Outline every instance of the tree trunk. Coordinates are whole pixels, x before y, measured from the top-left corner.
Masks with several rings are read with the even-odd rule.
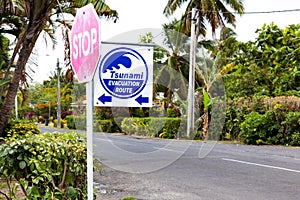
[[[29,58],[33,48],[39,35],[42,23],[40,22],[35,23],[37,24],[32,23],[30,27],[30,23],[29,23],[27,28],[25,31],[24,37],[25,37],[20,50],[18,59],[10,85],[2,107],[0,113],[0,136],[2,136],[5,128],[8,122],[14,105],[15,97],[17,93],[22,75],[24,72],[26,64]]]
[[[203,117],[203,121],[202,134],[203,139],[207,139],[209,138],[208,136],[209,120],[209,114],[207,109],[204,109]]]

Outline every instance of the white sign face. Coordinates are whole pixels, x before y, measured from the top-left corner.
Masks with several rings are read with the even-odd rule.
[[[153,76],[153,47],[137,46],[124,46],[108,45],[105,49],[106,53],[102,54],[103,56],[100,61],[96,73],[94,81],[94,100],[95,106],[122,107],[152,107]]]

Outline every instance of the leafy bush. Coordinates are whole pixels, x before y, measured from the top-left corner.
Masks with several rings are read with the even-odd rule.
[[[121,125],[122,131],[127,134],[132,135],[140,135],[154,137],[158,137],[167,138],[171,139],[176,137],[178,131],[181,124],[181,118],[124,118]]]
[[[67,126],[69,129],[75,129],[75,125],[74,116],[70,115],[68,116],[66,116]]]
[[[161,138],[164,138],[173,139],[177,137],[177,134],[179,130],[181,123],[181,118],[165,118],[165,123],[162,131],[161,133],[160,131],[158,136]]]
[[[141,108],[130,108],[130,115],[133,117],[141,117],[139,118],[145,117],[145,114],[143,109]]]
[[[273,132],[273,139],[269,140],[270,141],[274,139],[273,144],[288,144],[290,140],[290,135],[292,132],[290,128],[295,126],[297,120],[295,119],[291,122],[293,116],[288,116],[288,112],[296,113],[300,111],[300,98],[296,97],[287,97],[282,96],[278,97],[264,97],[242,98],[228,101],[226,112],[225,126],[223,127],[222,138],[223,139],[226,137],[232,140],[240,139],[239,137],[241,130],[241,124],[245,121],[245,117],[252,112],[256,112],[262,115],[266,114],[269,111],[273,112],[273,117],[272,119],[274,123],[270,123],[266,124],[265,129],[274,129],[274,126],[281,126],[278,129],[279,132],[276,137],[280,137],[280,141],[276,141],[276,139]],[[273,124],[276,123],[276,125]]]
[[[66,116],[67,126],[70,129],[85,130],[86,128],[86,117],[84,116],[78,116],[68,115],[70,116]]]
[[[300,112],[290,112],[286,114],[285,120],[283,124],[284,125],[286,130],[284,131],[288,134],[291,134],[299,132],[300,128]]]
[[[180,110],[178,108],[174,108],[171,107],[167,108],[166,113],[166,117],[167,117],[171,118],[180,117]]]
[[[59,128],[64,128],[66,123],[67,123],[67,120],[65,119],[61,119],[61,127]],[[54,123],[54,127],[57,127],[58,120],[56,119],[54,119],[53,122]]]
[[[31,134],[39,134],[40,132],[40,131],[36,125],[30,121],[28,120],[10,120],[4,132],[4,136],[11,136],[15,137],[20,135]]]
[[[6,139],[5,143],[0,146],[0,177],[7,181],[11,193],[5,195],[10,198],[16,198],[16,192],[18,187],[22,192],[26,199],[86,199],[87,190],[86,171],[86,159],[87,151],[84,139],[78,133],[59,133],[47,133],[36,135],[27,135],[17,138],[10,138]],[[2,194],[5,192],[1,190]]]
[[[276,126],[276,121],[274,124],[272,113],[270,112],[265,113],[267,114],[260,114],[256,112],[253,112],[245,116],[245,121],[241,123],[241,131],[239,135],[243,142],[247,144],[255,144],[257,145],[262,144],[266,144],[268,139],[268,143],[270,143],[272,138],[269,137],[273,137],[273,133],[277,133],[275,132],[278,131],[279,126]]]
[[[294,146],[300,146],[300,131],[299,133],[300,127],[300,112],[290,112],[288,113],[287,113],[285,121],[284,120],[283,124],[285,127],[285,135],[287,140],[287,144]]]
[[[140,118],[134,117],[136,118],[124,118],[121,124],[121,128],[123,132],[123,133],[127,134],[132,135],[154,136],[159,130],[156,131],[155,129],[158,125],[156,127],[154,126],[150,126],[151,118]]]
[[[99,131],[107,133],[112,133],[113,122],[110,120],[97,120],[96,125],[95,131]]]
[[[20,135],[31,134],[39,134],[40,132],[40,131],[36,125],[34,124],[25,124],[19,123],[21,124],[16,124],[8,130],[7,134],[9,135],[7,136],[11,136],[15,137]]]
[[[300,146],[300,132],[296,132],[291,135],[291,140],[289,144],[293,146]]]
[[[229,139],[231,140],[235,140],[238,139],[238,136],[240,132],[240,127],[241,123],[245,120],[245,116],[248,114],[250,109],[247,108],[247,106],[243,105],[240,106],[232,103],[230,103],[226,110],[226,116],[222,134],[221,139],[224,139],[226,135],[229,135]]]
[[[300,145],[300,137],[299,133],[300,127],[300,112],[290,112],[285,115],[276,109],[277,110],[270,110],[262,114],[256,113],[258,112],[253,112],[245,116],[245,121],[241,123],[240,127],[241,129],[239,136],[244,143],[249,144],[265,144],[296,145]]]

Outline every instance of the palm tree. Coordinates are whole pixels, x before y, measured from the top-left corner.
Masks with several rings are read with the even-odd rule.
[[[235,15],[228,10],[227,5],[235,12],[241,15],[245,11],[241,0],[169,0],[164,10],[164,15],[169,16],[171,15],[186,2],[187,6],[186,10],[181,19],[182,22],[179,31],[187,35],[191,35],[191,20],[196,17],[197,23],[195,34],[198,42],[199,35],[201,35],[205,37],[207,32],[207,24],[210,25],[213,36],[215,38],[216,29],[221,28],[221,34],[224,33],[222,39],[226,39],[233,35],[228,28],[227,30],[225,25],[229,24],[235,27]],[[200,78],[204,84],[203,89],[204,103],[203,116],[202,114],[203,126],[202,133],[204,138],[208,139],[209,119],[209,105],[211,102],[212,97],[211,92],[212,87],[219,79],[223,75],[229,71],[234,65],[233,62],[225,67],[222,66],[227,64],[222,62],[221,55],[218,51],[218,48],[223,48],[221,43],[214,45],[213,60],[206,58],[208,57],[204,54],[203,58],[198,58],[198,62],[196,66],[196,77]],[[191,16],[193,7],[197,9],[197,16]],[[202,51],[199,48],[198,51]]]
[[[179,29],[181,21],[175,20],[169,24],[163,24],[164,36],[164,48],[160,47],[164,53],[167,59],[163,58],[164,62],[159,66],[155,76],[155,80],[154,82],[158,84],[154,86],[154,90],[159,90],[163,89],[164,95],[168,103],[172,103],[172,97],[175,90],[179,89],[178,93],[181,97],[185,97],[187,94],[187,89],[186,84],[187,86],[186,78],[188,75],[188,63],[185,57],[188,49],[187,43],[188,37],[181,33],[177,31]],[[159,85],[164,87],[159,89]]]
[[[5,73],[6,75],[9,59],[9,39],[4,36],[0,34],[0,88],[7,88],[9,84],[10,80],[11,79],[4,79]],[[3,102],[4,96],[4,95],[0,95],[0,108]],[[6,93],[6,90],[3,92]],[[1,94],[2,94],[2,92],[0,93]]]
[[[20,81],[24,73],[26,64],[29,58],[37,40],[43,30],[51,30],[55,29],[55,25],[50,16],[61,14],[59,13],[68,13],[74,16],[76,13],[76,9],[92,2],[98,14],[107,17],[112,17],[117,18],[117,14],[116,11],[110,9],[104,2],[104,0],[70,0],[66,1],[52,0],[22,0],[18,1],[6,0],[2,0],[2,4],[0,6],[1,15],[0,16],[1,24],[4,22],[13,25],[18,25],[15,31],[15,35],[17,39],[17,42],[8,67],[9,69],[15,61],[16,55],[18,55],[16,62],[16,64],[11,81],[0,112],[0,135],[2,134],[11,114],[14,102],[14,100],[18,90]],[[63,20],[56,20],[56,22],[61,22],[67,27],[71,26]],[[13,21],[7,21],[8,17]]]
[[[198,24],[196,31],[196,38],[200,35],[206,36],[207,29],[206,22],[211,26],[211,30],[214,36],[217,29],[223,27],[227,24],[234,26],[236,21],[235,16],[232,12],[229,11],[227,7],[230,7],[233,11],[239,13],[237,14],[242,15],[244,11],[242,0],[169,0],[164,10],[164,15],[168,16],[172,15],[175,11],[185,4],[187,4],[186,10],[181,20],[183,21],[181,29],[181,32],[186,33],[184,34],[190,35],[190,31],[191,17],[191,12],[193,8],[196,8],[198,12],[197,18]]]

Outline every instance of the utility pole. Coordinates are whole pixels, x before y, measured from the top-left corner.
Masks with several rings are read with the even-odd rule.
[[[60,90],[60,73],[59,62],[59,58],[57,58],[57,82],[58,80],[57,89],[57,127],[60,128],[61,128],[61,105]]]
[[[196,35],[196,26],[197,22],[196,13],[196,8],[192,8],[191,19],[191,28],[190,47],[190,52],[189,71],[189,76],[188,95],[188,106],[187,125],[187,137],[190,138],[191,134],[192,133],[193,133],[195,129],[194,126],[194,103],[195,79],[195,71],[196,55],[195,57],[196,49],[196,44],[197,40]]]

